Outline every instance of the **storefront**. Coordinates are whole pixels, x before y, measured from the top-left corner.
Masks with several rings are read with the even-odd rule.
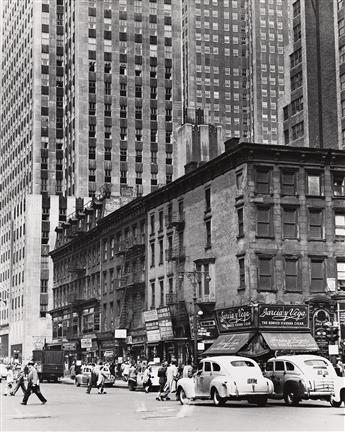
[[[218,310],[216,312],[217,323],[220,335],[210,348],[205,351],[203,355],[238,354],[263,360],[277,353],[297,353],[318,352],[319,348],[310,332],[308,306],[304,305],[280,305],[261,304],[254,306],[247,305]]]

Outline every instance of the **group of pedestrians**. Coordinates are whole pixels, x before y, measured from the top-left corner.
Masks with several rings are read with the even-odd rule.
[[[22,391],[24,396],[21,404],[26,405],[31,394],[34,392],[44,406],[47,402],[46,398],[42,394],[40,390],[40,386],[38,373],[36,368],[33,362],[29,362],[29,363],[21,368],[18,372],[16,378],[15,378],[13,370],[14,368],[10,365],[7,366],[7,374],[6,379],[7,387],[4,396],[10,395],[11,396],[15,396],[20,387]],[[27,380],[27,387],[25,387],[25,377]]]
[[[105,378],[106,380],[107,375],[106,375],[104,367],[103,362],[99,361],[97,365],[94,363],[91,364],[91,373],[89,378],[88,385],[86,392],[88,394],[90,394],[93,387],[96,387],[98,391],[98,394],[107,394],[104,390]]]

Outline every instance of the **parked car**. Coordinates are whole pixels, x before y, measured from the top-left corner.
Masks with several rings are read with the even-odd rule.
[[[220,406],[225,404],[227,400],[247,400],[248,402],[263,406],[267,403],[268,396],[273,392],[273,385],[271,381],[263,376],[262,372],[258,364],[253,360],[245,357],[233,356],[221,356],[217,357],[209,357],[202,360],[197,371],[192,378],[181,378],[177,383],[177,392],[178,398],[181,404],[186,404],[189,400],[204,399],[212,399],[216,406]]]
[[[83,366],[81,370],[81,373],[77,374],[75,378],[75,385],[79,387],[79,386],[84,385],[88,385],[89,380],[91,373],[92,367],[88,366]],[[103,372],[106,377],[105,380],[105,384],[106,386],[110,386],[114,385],[115,381],[115,377],[111,374],[109,369],[107,366],[103,366]]]
[[[345,377],[340,377],[338,375],[334,381],[334,394],[330,397],[330,402],[333,407],[339,407],[344,403],[345,405]]]
[[[264,375],[273,381],[274,389],[273,397],[279,399],[283,398],[286,404],[296,406],[303,400],[318,400],[318,399],[330,401],[331,397],[334,393],[335,383],[337,376],[332,364],[325,358],[315,355],[288,355],[272,358],[267,362]]]
[[[1,383],[2,379],[6,379],[7,375],[7,368],[5,364],[1,363],[0,366],[0,381]]]
[[[151,383],[150,390],[158,390],[159,386],[159,383],[158,370],[161,366],[161,364],[159,363],[149,362],[148,364],[151,368],[151,374],[150,372],[151,378]],[[137,378],[137,387],[143,387],[143,371],[138,373]]]

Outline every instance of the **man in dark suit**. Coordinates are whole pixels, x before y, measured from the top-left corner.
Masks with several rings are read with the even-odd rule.
[[[40,390],[38,374],[33,362],[29,362],[28,365],[29,370],[28,379],[28,386],[22,402],[21,403],[22,405],[26,405],[31,393],[35,393],[36,395],[40,400],[43,406],[47,401],[41,393]]]

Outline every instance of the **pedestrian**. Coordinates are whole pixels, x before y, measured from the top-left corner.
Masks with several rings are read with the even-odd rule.
[[[338,376],[343,377],[344,375],[344,363],[342,362],[340,357],[337,357],[337,362],[335,368],[336,372]]]
[[[15,388],[10,392],[10,395],[14,397],[19,388],[21,388],[23,392],[24,396],[25,395],[27,388],[26,390],[25,383],[25,376],[28,375],[29,369],[28,371],[28,366],[24,366],[20,371],[17,377],[16,384]]]
[[[167,369],[167,373],[166,394],[166,400],[170,400],[169,395],[171,393],[176,393],[176,385],[178,378],[178,370],[175,359],[174,361],[173,359]]]
[[[105,380],[106,376],[103,364],[102,362],[99,362],[98,374],[97,378],[97,382],[98,394],[106,394],[106,392],[104,392],[104,388]]]
[[[128,359],[122,366],[122,374],[124,381],[128,381],[129,370],[131,366],[129,363]]]
[[[31,393],[35,393],[36,395],[40,400],[42,404],[43,405],[47,403],[47,401],[42,394],[40,390],[39,379],[38,374],[33,362],[29,362],[28,365],[29,370],[28,377],[28,385],[23,399],[21,403],[22,405],[26,405]]]
[[[6,396],[11,393],[12,388],[14,381],[14,376],[13,371],[11,365],[9,365],[5,368],[7,369],[6,380],[7,386],[5,391],[4,396]]]
[[[88,387],[86,391],[87,394],[90,394],[92,387],[97,385],[98,377],[98,371],[94,362],[93,364],[92,362],[91,367],[90,376],[88,382]]]
[[[165,388],[166,388],[167,380],[167,362],[163,362],[162,366],[158,369],[159,385],[160,387],[158,395],[156,398],[156,400],[161,401],[165,400],[165,399],[167,396]]]
[[[184,366],[182,376],[184,378],[192,378],[193,374],[193,369],[191,364],[191,360],[190,359],[187,361],[187,365]]]
[[[148,365],[144,371],[143,378],[143,386],[146,393],[148,393],[150,390],[152,383],[152,375],[151,377],[152,367]]]
[[[138,368],[135,363],[134,361],[133,361],[129,369],[128,378],[128,386],[130,391],[134,391],[137,385],[137,382]]]
[[[75,378],[76,374],[76,369],[75,362],[73,362],[70,368],[70,378],[73,379]]]

